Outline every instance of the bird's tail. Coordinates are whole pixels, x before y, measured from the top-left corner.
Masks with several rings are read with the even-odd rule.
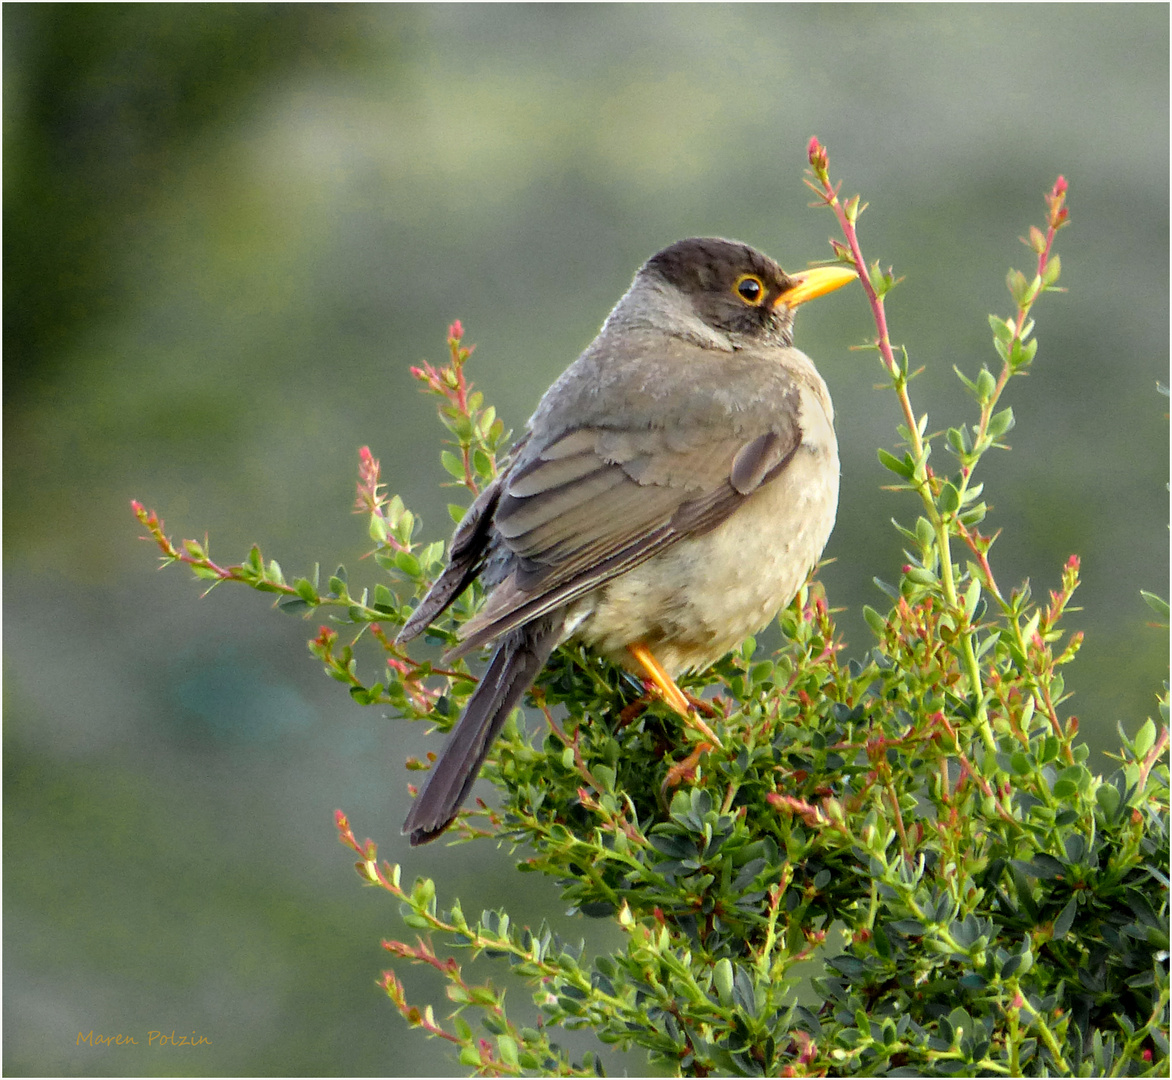
[[[403,826],[412,846],[429,842],[448,828],[468,795],[490,748],[508,716],[537,676],[560,639],[564,616],[558,611],[511,631],[501,639],[483,677],[414,802]]]

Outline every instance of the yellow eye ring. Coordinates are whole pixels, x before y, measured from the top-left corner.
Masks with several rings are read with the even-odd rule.
[[[766,294],[766,288],[761,278],[753,274],[741,274],[734,283],[733,290],[743,302],[750,306],[758,306],[764,301]]]

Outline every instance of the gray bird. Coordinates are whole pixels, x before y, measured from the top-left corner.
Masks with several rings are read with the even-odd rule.
[[[839,463],[830,396],[812,361],[792,345],[795,307],[854,280],[854,270],[836,265],[788,275],[771,259],[741,242],[694,237],[674,243],[645,262],[591,344],[546,392],[500,474],[476,499],[452,535],[448,565],[397,636],[401,644],[420,634],[477,575],[491,591],[481,611],[464,625],[451,659],[496,641],[489,666],[411,808],[403,828],[413,846],[430,841],[452,824],[496,736],[557,645],[572,637],[657,686],[668,704],[688,718],[690,703],[673,679],[683,671],[705,668],[766,624],[792,599],[821,555],[834,524],[839,487]]]

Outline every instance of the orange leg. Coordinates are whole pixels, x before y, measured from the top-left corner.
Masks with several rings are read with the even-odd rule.
[[[650,681],[657,687],[666,703],[683,717],[685,722],[700,732],[717,746],[721,746],[720,741],[705,722],[691,711],[690,703],[687,697],[654,656],[649,647],[640,641],[627,646],[629,652],[643,670]]]

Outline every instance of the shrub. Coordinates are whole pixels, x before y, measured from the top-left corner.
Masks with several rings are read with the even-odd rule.
[[[455,1009],[445,1020],[411,1005],[398,975],[386,971],[380,984],[409,1023],[453,1043],[464,1066],[489,1074],[601,1072],[593,1053],[575,1062],[550,1039],[556,1028],[590,1028],[602,1043],[646,1050],[659,1068],[687,1075],[1168,1075],[1168,729],[1149,720],[1123,741],[1114,773],[1095,775],[1073,717],[1064,717],[1064,667],[1075,659],[1082,636],[1062,626],[1080,573],[1073,555],[1046,601],[995,580],[978,467],[1015,423],[1004,393],[1035,359],[1033,305],[1060,277],[1053,239],[1068,220],[1063,179],[1046,195],[1047,221],[1025,239],[1036,261],[1032,274],[1010,271],[1011,317],[989,316],[997,365],[960,377],[976,415],[933,440],[911,402],[909,354],[889,342],[883,301],[896,279],[862,257],[857,231],[861,200],[839,201],[823,146],[811,141],[809,185],[843,228],[835,255],[858,268],[877,324],[876,348],[901,414],[899,449],[878,451],[916,517],[898,528],[907,546],[885,610],[864,609],[876,644],[847,660],[821,585],[813,580],[781,615],[782,648],[765,657],[752,641],[683,685],[708,699],[722,747],[712,748],[607,663],[574,646],[559,649],[530,694],[546,722],[536,734],[512,718],[485,766],[501,802],[464,811],[452,832],[460,840],[494,836],[518,852],[517,871],[553,876],[577,912],[619,922],[625,946],[590,959],[548,930],[515,926],[503,910],[466,915],[457,899],[441,910],[432,880],[407,884],[338,813],[340,839],[357,853],[360,878],[393,894],[416,940],[385,943],[395,957],[439,970]],[[417,521],[398,497],[385,496],[377,461],[363,448],[357,494],[385,578],[354,595],[343,567],[327,580],[288,579],[255,548],[235,567],[212,563],[206,542],[171,543],[153,512],[134,507],[168,562],[182,562],[213,585],[233,580],[276,595],[279,608],[297,614],[331,613],[309,647],[356,701],[450,728],[476,682],[462,662],[445,669],[410,657],[392,639],[442,564],[443,542],[416,542]],[[449,329],[449,363],[413,369],[453,439],[441,460],[455,483],[474,493],[493,476],[505,426],[468,381],[460,323]],[[507,956],[512,976],[530,985],[542,1022],[530,1029],[508,1019],[502,989],[467,982],[457,953]],[[473,586],[428,635],[447,645],[484,598]],[[377,640],[386,663],[378,680],[361,677],[355,647],[363,636]],[[938,473],[928,459],[942,447],[951,458]],[[822,973],[807,981],[800,965],[814,959]]]

